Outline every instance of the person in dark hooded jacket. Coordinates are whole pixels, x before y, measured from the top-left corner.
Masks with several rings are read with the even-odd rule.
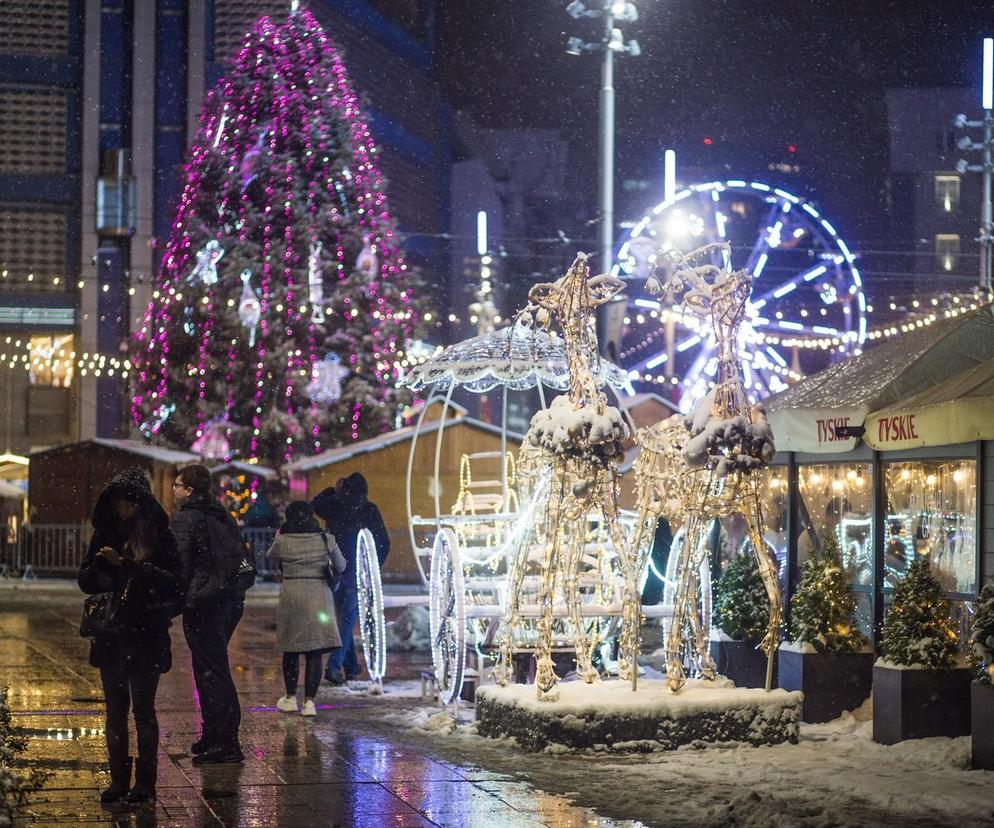
[[[115,592],[117,604],[111,632],[91,640],[90,664],[100,670],[106,706],[105,731],[112,784],[101,793],[101,801],[107,804],[125,799],[134,805],[155,799],[159,731],[155,708],[155,698],[160,676],[171,668],[170,619],[182,601],[181,564],[166,514],[151,492],[149,483],[142,469],[134,468],[115,476],[100,494],[92,514],[93,536],[79,569],[78,584],[86,594]],[[128,708],[133,708],[138,747],[134,787],[130,787],[132,758],[128,755]]]
[[[346,568],[341,578],[341,584],[335,595],[339,629],[343,646],[331,653],[324,677],[332,684],[339,685],[361,674],[354,641],[354,630],[359,614],[356,580],[356,546],[359,533],[364,528],[369,530],[375,542],[378,561],[382,567],[390,548],[390,540],[379,509],[368,500],[368,484],[363,475],[357,472],[337,482],[336,487],[321,491],[312,502],[315,513],[325,521],[328,532],[335,537],[346,561]]]

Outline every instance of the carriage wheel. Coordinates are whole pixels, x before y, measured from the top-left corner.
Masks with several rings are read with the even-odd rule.
[[[464,609],[464,584],[462,564],[457,541],[453,532],[448,528],[439,530],[434,541],[431,564],[430,595],[430,628],[432,656],[440,702],[446,706],[461,693],[465,658],[466,625]]]
[[[381,683],[386,670],[386,647],[385,624],[381,577],[375,542],[369,530],[363,528],[358,535],[356,551],[356,580],[358,596],[360,628],[363,650],[370,678],[375,683]]]

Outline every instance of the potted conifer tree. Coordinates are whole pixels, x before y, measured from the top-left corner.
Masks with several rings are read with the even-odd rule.
[[[766,632],[769,616],[768,598],[754,555],[738,555],[730,563],[716,583],[713,592],[713,630],[709,650],[719,673],[730,679],[739,687],[764,687],[766,678],[767,657],[758,646]]]
[[[994,680],[994,603],[994,584],[988,583],[983,589],[976,605],[972,623],[971,641],[973,658],[976,667],[974,680],[971,687],[972,766],[979,769],[994,770]]]
[[[891,744],[908,739],[938,736],[961,736],[970,733],[970,668],[962,664],[958,651],[958,637],[949,614],[948,602],[943,599],[940,583],[931,569],[928,556],[914,559],[905,577],[895,589],[892,603],[884,622],[882,640],[883,657],[875,663],[873,674],[873,740],[883,744]]]
[[[828,532],[823,537],[820,551],[805,563],[801,582],[791,603],[790,640],[781,646],[778,655],[779,685],[782,689],[803,691],[802,720],[808,722],[829,721],[861,705],[871,693],[874,655],[856,620],[856,605],[834,533]]]

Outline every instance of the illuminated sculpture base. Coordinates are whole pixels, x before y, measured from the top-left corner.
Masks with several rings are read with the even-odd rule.
[[[691,679],[679,694],[669,693],[664,680],[640,680],[634,694],[628,682],[608,681],[588,685],[581,682],[563,682],[557,685],[557,701],[537,701],[531,685],[484,686],[476,692],[476,716],[479,735],[495,738],[512,736],[524,750],[540,751],[551,745],[616,752],[648,752],[672,750],[686,744],[739,742],[756,746],[798,742],[801,697],[799,692],[730,687]]]

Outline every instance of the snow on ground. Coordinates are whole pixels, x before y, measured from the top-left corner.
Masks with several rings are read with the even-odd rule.
[[[429,706],[383,712],[390,725],[414,734],[440,753],[463,758],[470,754],[480,766],[505,773],[525,773],[530,781],[548,790],[571,793],[577,802],[614,818],[636,819],[650,825],[838,826],[861,825],[994,825],[994,773],[969,770],[970,738],[912,740],[892,746],[878,745],[871,740],[871,709],[869,699],[862,707],[830,723],[801,726],[800,744],[757,747],[725,744],[705,747],[688,746],[675,751],[628,756],[550,746],[543,754],[525,754],[512,739],[490,740],[477,735],[471,706],[461,706],[455,714]]]

